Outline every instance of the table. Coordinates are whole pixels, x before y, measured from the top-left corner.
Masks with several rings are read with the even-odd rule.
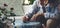
[[[15,23],[15,26],[18,28],[40,28],[41,25],[40,22],[30,22],[24,23],[20,21],[19,23],[19,21]]]

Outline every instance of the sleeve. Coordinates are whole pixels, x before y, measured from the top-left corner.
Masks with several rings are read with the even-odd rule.
[[[45,18],[54,18],[55,14],[56,13],[44,13]]]
[[[53,17],[57,16],[57,11],[58,13],[57,9],[57,7],[54,12],[55,13],[50,13],[50,18],[55,18]]]
[[[56,16],[57,12],[57,11],[56,9],[54,13],[49,13],[49,12],[44,14],[45,18],[54,18]]]
[[[50,18],[54,18],[55,17],[55,13],[50,13]]]
[[[37,1],[34,1],[33,6],[32,4],[32,9],[30,10],[29,11],[26,15],[30,18],[35,14],[36,14],[38,10],[36,9],[38,9],[37,6]]]
[[[45,18],[53,18],[57,15],[55,13],[44,13]]]

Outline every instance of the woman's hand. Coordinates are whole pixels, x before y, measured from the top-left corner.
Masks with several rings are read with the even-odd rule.
[[[29,20],[31,21],[35,21],[36,19],[36,15],[33,15],[31,19]]]
[[[25,21],[23,22],[28,21],[29,18],[27,16],[23,16],[23,21]]]

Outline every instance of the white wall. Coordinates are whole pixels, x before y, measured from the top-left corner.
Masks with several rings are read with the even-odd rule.
[[[22,8],[22,6],[23,0],[0,0],[0,6],[3,6],[4,3],[8,4],[7,10],[8,9],[9,11],[9,8],[13,7],[15,9],[15,13],[18,15],[23,15],[24,14]]]

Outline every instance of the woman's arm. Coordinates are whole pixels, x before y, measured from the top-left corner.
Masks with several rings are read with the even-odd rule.
[[[32,21],[36,20],[38,16],[44,16],[44,13],[40,13],[42,14],[38,13],[36,14],[35,14],[32,16],[31,21]]]

